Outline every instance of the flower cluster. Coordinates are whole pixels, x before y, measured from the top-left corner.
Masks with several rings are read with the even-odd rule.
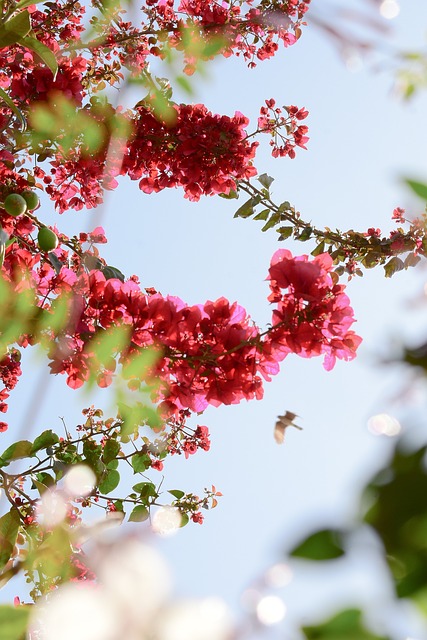
[[[271,293],[268,300],[278,304],[273,314],[273,328],[266,339],[269,357],[281,359],[291,352],[296,353],[304,358],[324,354],[324,367],[328,370],[332,369],[337,359],[352,360],[362,339],[349,329],[354,321],[353,310],[350,306],[348,297],[344,292],[345,286],[333,284],[331,274],[333,263],[331,256],[326,253],[315,257],[313,261],[309,261],[307,256],[293,257],[289,251],[283,249],[274,253],[269,271],[269,277]]]
[[[123,161],[122,174],[126,173],[134,180],[138,179],[141,190],[148,193],[170,187],[183,186],[186,198],[196,201],[203,194],[229,193],[231,189],[236,189],[236,180],[256,175],[256,170],[252,164],[257,143],[247,143],[245,128],[250,121],[239,112],[232,117],[218,115],[210,113],[204,105],[174,105],[172,123],[163,123],[146,107],[138,107],[135,129]]]
[[[150,2],[162,16],[161,23],[170,28],[174,22],[179,27],[171,34],[170,43],[174,46],[185,49],[187,63],[186,72],[191,73],[195,67],[195,61],[191,55],[192,47],[187,44],[195,39],[200,38],[198,57],[209,58],[210,45],[219,50],[224,56],[241,55],[252,69],[256,64],[255,60],[265,60],[275,55],[281,42],[285,47],[293,45],[300,36],[304,16],[309,7],[310,0],[289,0],[283,1],[271,0],[254,7],[254,0],[240,0],[229,5],[211,0],[181,0],[175,13],[173,0],[168,0],[164,2]]]
[[[272,138],[270,142],[273,157],[281,157],[288,156],[291,158],[295,158],[295,146],[306,149],[308,127],[298,123],[308,117],[308,111],[303,108],[299,108],[293,105],[281,108],[277,107],[274,99],[270,99],[265,101],[266,106],[261,107],[258,122],[258,131],[270,134]],[[283,109],[287,113],[283,116]]]

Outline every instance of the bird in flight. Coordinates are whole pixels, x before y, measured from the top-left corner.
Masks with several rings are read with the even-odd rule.
[[[274,431],[274,438],[277,444],[281,444],[284,442],[285,432],[288,426],[292,426],[302,431],[302,428],[294,423],[294,419],[299,416],[294,413],[287,410],[284,415],[279,415],[275,424]]]

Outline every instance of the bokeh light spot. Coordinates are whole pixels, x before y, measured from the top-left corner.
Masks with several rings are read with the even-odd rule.
[[[232,625],[228,609],[223,601],[218,598],[207,598],[199,601],[191,600],[179,602],[167,608],[159,619],[156,637],[160,640],[225,640],[230,637]]]
[[[381,16],[387,19],[393,19],[399,15],[400,11],[400,7],[397,0],[383,0],[379,8]]]
[[[58,491],[46,490],[43,494],[37,506],[36,514],[37,520],[42,527],[49,528],[55,527],[65,519],[67,512],[67,504],[63,496]]]
[[[155,513],[152,520],[152,528],[155,533],[162,536],[169,536],[175,534],[181,526],[182,518],[181,512],[175,507],[168,506],[159,508]]]
[[[99,588],[78,583],[80,584],[68,584],[63,586],[33,607],[30,623],[30,628],[38,640],[77,640],[115,640],[118,636],[119,622],[115,608],[111,606],[111,602]]]
[[[270,587],[274,588],[278,588],[283,587],[289,584],[292,579],[293,575],[291,570],[289,566],[285,563],[277,563],[269,568],[266,572],[264,578],[266,584]]]
[[[388,414],[382,413],[384,414],[378,414],[370,417],[368,421],[368,429],[375,435],[385,435],[389,437],[393,437],[398,435],[401,432],[402,428],[398,420],[392,416]]]
[[[258,603],[256,609],[256,613],[259,621],[265,625],[273,625],[279,623],[285,617],[286,611],[286,606],[280,597],[272,595],[262,597]]]
[[[64,490],[71,498],[76,498],[88,496],[94,489],[96,482],[96,477],[92,469],[85,465],[74,465],[67,473],[64,478]]]

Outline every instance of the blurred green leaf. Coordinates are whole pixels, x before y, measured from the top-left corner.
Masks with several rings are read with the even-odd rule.
[[[17,538],[18,532],[21,522],[19,512],[16,508],[12,508],[11,510],[0,518],[0,570],[3,570],[10,558]]]
[[[343,546],[345,535],[343,531],[336,529],[324,529],[313,533],[291,550],[289,555],[293,557],[303,558],[309,560],[321,561],[335,559],[343,556],[345,552]]]
[[[123,365],[123,376],[126,380],[132,378],[136,378],[142,380],[146,376],[148,368],[149,369],[156,363],[160,356],[160,354],[158,350],[146,348],[141,352],[131,356],[129,362]]]
[[[399,597],[412,597],[416,599],[418,593],[422,591],[427,583],[427,472],[425,463],[427,446],[409,451],[400,440],[397,444],[392,460],[374,477],[365,490],[364,501],[371,505],[365,515],[363,520],[373,527],[381,539],[386,550],[387,560],[394,580],[396,592]]]
[[[427,201],[427,184],[421,182],[408,179],[405,179],[405,182],[415,194],[425,201]]]
[[[307,640],[389,640],[389,638],[371,633],[365,628],[362,622],[362,614],[360,610],[356,609],[348,609],[338,613],[328,620],[320,625],[303,627],[302,630]]]
[[[0,638],[3,640],[24,640],[29,618],[31,607],[21,605],[16,607],[7,605],[0,605]]]

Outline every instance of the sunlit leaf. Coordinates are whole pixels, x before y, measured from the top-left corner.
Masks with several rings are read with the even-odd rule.
[[[31,31],[31,24],[28,11],[22,11],[15,14],[4,23],[0,25],[0,49],[7,47],[17,42]]]
[[[40,450],[45,449],[59,442],[59,436],[51,430],[46,430],[40,435],[35,439],[31,449],[31,454],[34,454]]]
[[[4,451],[0,458],[0,465],[3,466],[12,460],[14,460],[33,456],[32,447],[32,443],[26,440],[22,440],[14,443]]]
[[[53,52],[44,44],[37,39],[33,37],[27,36],[18,39],[19,43],[29,49],[35,52],[38,56],[50,70],[53,75],[53,79],[55,79],[57,74],[58,68],[58,64],[55,56]]]

